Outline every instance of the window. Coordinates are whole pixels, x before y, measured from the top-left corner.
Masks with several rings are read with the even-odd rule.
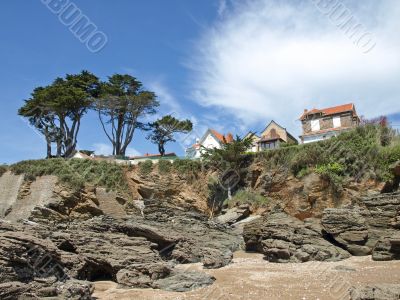
[[[334,128],[342,127],[341,126],[341,118],[339,117],[334,117],[333,120],[333,124]]]
[[[316,120],[311,120],[311,131],[319,131],[320,129],[320,123],[318,119]]]

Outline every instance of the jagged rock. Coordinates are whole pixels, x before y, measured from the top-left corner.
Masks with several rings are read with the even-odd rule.
[[[233,253],[232,252],[228,250],[224,252],[222,252],[219,250],[213,249],[209,249],[205,248],[203,253],[203,264],[204,268],[209,269],[214,269],[223,267],[227,265],[231,262],[233,257]]]
[[[171,276],[164,279],[159,280],[155,282],[154,287],[155,288],[163,289],[168,291],[183,292],[191,290],[208,286],[214,283],[215,279],[214,277],[205,273],[201,272],[192,271],[176,270]]]
[[[322,228],[318,224],[311,220],[308,222],[303,222],[284,213],[273,213],[260,219],[245,225],[243,234],[246,245],[246,250],[259,252],[264,254],[266,259],[271,262],[295,262],[318,261],[336,261],[350,257],[349,253],[325,240],[321,232]]]
[[[171,268],[167,266],[167,264],[163,262],[161,262],[154,264],[134,264],[130,265],[125,269],[120,270],[117,274],[117,282],[123,285],[128,287],[143,288],[149,288],[153,286],[154,281],[163,278],[167,277],[171,272]]]
[[[400,260],[400,235],[398,232],[398,235],[387,238],[384,238],[378,241],[376,245],[373,250],[373,260],[380,261]]]
[[[156,287],[155,283],[161,281],[157,286],[174,290],[186,290],[210,284],[210,280],[201,275],[184,275],[173,269],[175,263],[201,262],[208,268],[219,268],[229,263],[232,258],[232,252],[240,246],[240,237],[224,226],[209,222],[207,216],[194,212],[189,212],[171,207],[165,207],[155,200],[146,213],[146,219],[141,216],[133,216],[128,220],[119,220],[106,216],[100,216],[89,219],[64,222],[44,222],[40,218],[35,222],[12,223],[0,220],[0,283],[16,282],[7,289],[9,294],[25,293],[42,297],[55,295],[55,288],[66,287],[60,293],[57,289],[57,297],[62,298],[69,290],[69,298],[80,297],[84,298],[88,290],[87,286],[73,288],[61,283],[66,279],[67,283],[71,280],[111,280],[128,287]],[[50,260],[51,270],[44,270],[36,267],[36,262],[43,258]],[[53,277],[57,280],[47,284],[37,282],[37,277],[46,280]],[[160,281],[172,277],[176,279]],[[36,251],[29,251],[33,247]],[[182,279],[182,283],[176,283]]]
[[[400,285],[380,284],[381,285],[376,285],[363,287],[359,288],[352,287],[350,290],[350,296],[351,300],[396,300],[400,299]]]
[[[400,259],[399,233],[400,207],[400,193],[392,193],[372,196],[361,199],[360,203],[363,207],[354,207],[335,209],[326,209],[321,220],[324,230],[330,238],[354,255],[368,255],[372,253],[373,260],[387,260]]]
[[[216,222],[220,222],[219,223],[231,225],[244,219],[250,215],[250,209],[249,205],[243,205],[229,209],[223,214],[215,218]]]
[[[369,255],[371,252],[371,248],[365,245],[368,239],[368,228],[364,216],[366,213],[357,208],[348,209],[344,208],[340,209],[325,209],[321,223],[326,233],[338,243],[353,255],[360,256]]]
[[[84,300],[90,300],[92,299],[91,295],[92,295],[94,291],[94,287],[92,283],[82,281],[74,280],[69,280],[65,282],[58,282],[55,286],[57,293],[57,297],[60,299]]]

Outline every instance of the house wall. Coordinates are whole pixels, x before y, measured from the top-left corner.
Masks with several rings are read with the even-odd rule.
[[[220,149],[221,147],[220,143],[215,139],[213,135],[209,134],[207,136],[201,144],[203,146],[208,149],[210,149],[215,148]]]
[[[340,116],[341,127],[354,127],[358,125],[358,122],[353,120],[353,117],[351,113],[348,113],[340,115],[326,117],[316,118],[313,120],[318,119],[320,122],[320,130],[324,130],[334,128],[333,119],[335,117]],[[312,132],[311,123],[311,119],[306,120],[302,121],[303,134],[307,134]]]
[[[268,135],[272,129],[275,129],[277,134],[286,142],[288,141],[288,137],[285,129],[281,128],[281,127],[274,123],[271,123],[264,131],[261,135],[264,136]]]
[[[252,144],[247,151],[250,152],[258,152],[259,150],[258,142],[260,139],[260,138],[254,135],[252,138],[253,143]],[[250,136],[248,135],[247,134],[245,138],[247,138]]]

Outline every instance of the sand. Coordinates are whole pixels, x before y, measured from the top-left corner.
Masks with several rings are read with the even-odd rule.
[[[237,252],[234,256],[233,263],[223,268],[215,270],[202,270],[201,264],[181,265],[180,268],[195,270],[201,270],[214,276],[217,280],[212,286],[185,293],[179,293],[148,289],[118,289],[116,284],[112,282],[96,282],[94,296],[98,299],[116,299],[120,300],[129,299],[195,299],[232,300],[241,299],[245,300],[252,299],[260,300],[265,299],[318,299],[323,300],[349,299],[348,290],[351,286],[364,286],[370,284],[386,283],[391,284],[400,284],[400,261],[384,262],[375,262],[369,257],[353,257],[344,261],[330,263],[324,262],[312,262],[300,264],[277,264],[266,262],[260,254]]]

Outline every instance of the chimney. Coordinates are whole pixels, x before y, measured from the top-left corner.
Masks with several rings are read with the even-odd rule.
[[[308,111],[308,109],[304,109],[304,110],[305,115]]]

